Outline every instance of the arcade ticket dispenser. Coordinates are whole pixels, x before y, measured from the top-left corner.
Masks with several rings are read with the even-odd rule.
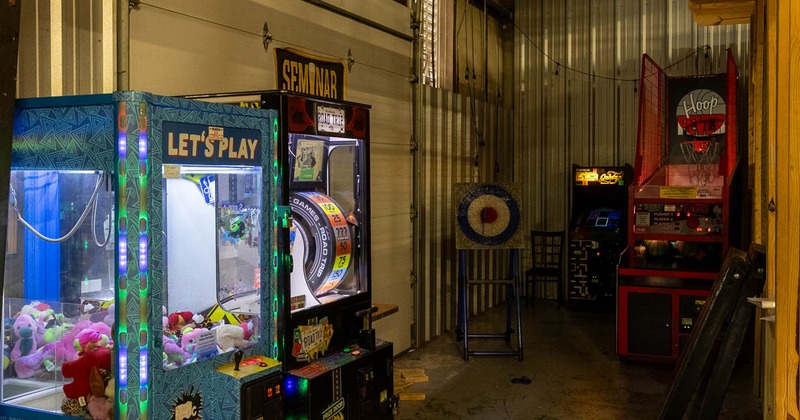
[[[286,367],[285,393],[287,418],[327,419],[332,418],[361,419],[393,419],[393,352],[391,343],[376,338],[371,327],[370,216],[369,175],[369,107],[354,103],[336,102],[274,91],[263,95],[263,107],[278,110],[280,144],[288,155],[286,170],[288,185],[283,197],[290,204],[292,221],[287,237],[293,264],[291,272],[282,290],[285,301],[282,337],[284,341],[283,361]]]
[[[567,307],[572,310],[614,313],[616,290],[616,267],[619,261],[619,256],[626,246],[627,190],[632,178],[633,169],[630,165],[609,167],[586,167],[573,164],[572,179],[572,214],[569,235],[568,259],[569,265]]]
[[[639,122],[635,171],[632,184],[629,188],[627,230],[627,249],[618,269],[617,343],[619,356],[651,360],[674,361],[679,358],[728,250],[730,239],[738,226],[732,193],[737,182],[737,138],[736,101],[737,71],[732,55],[728,52],[727,73],[687,77],[669,77],[646,54],[643,58]]]
[[[391,343],[376,338],[370,322],[371,312],[369,157],[369,107],[361,104],[334,101],[284,92],[265,91],[191,96],[197,99],[278,110],[277,135],[282,177],[281,203],[287,203],[291,220],[281,238],[290,255],[279,287],[282,304],[279,335],[282,345],[278,348],[285,375],[283,391],[287,419],[393,419],[393,352]]]
[[[279,213],[275,145],[276,112],[158,96],[139,92],[118,92],[112,94],[19,100],[15,112],[6,267],[2,306],[5,350],[0,413],[7,418],[55,418],[64,415],[89,418],[224,419],[282,419],[282,383],[276,336]]]

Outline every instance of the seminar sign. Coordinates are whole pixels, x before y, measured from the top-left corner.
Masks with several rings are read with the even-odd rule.
[[[345,81],[346,77],[344,61],[317,57],[300,51],[288,48],[275,48],[277,85],[280,90],[316,96],[329,99],[345,100]]]

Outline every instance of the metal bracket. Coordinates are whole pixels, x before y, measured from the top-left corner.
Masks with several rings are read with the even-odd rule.
[[[262,42],[265,53],[266,52],[268,51],[268,48],[273,39],[268,27],[268,23],[265,21],[263,26],[262,33]]]
[[[355,59],[352,54],[351,51],[351,49],[348,49],[346,60],[348,71],[349,72],[351,71],[352,67],[355,63]]]

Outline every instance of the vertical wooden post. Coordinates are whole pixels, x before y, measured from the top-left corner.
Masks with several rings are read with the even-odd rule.
[[[16,96],[16,83],[20,20],[20,6],[18,0],[0,0],[0,294],[4,288],[5,261],[9,203],[9,189],[11,158],[11,147],[13,135],[14,108]]]
[[[775,259],[776,282],[775,287],[776,313],[775,331],[776,343],[776,418],[799,418],[797,381],[798,377],[798,289],[800,273],[800,221],[797,216],[800,211],[800,173],[800,145],[797,140],[800,133],[800,64],[797,57],[800,53],[800,4],[796,1],[774,0],[777,9],[776,36],[777,66],[774,74],[777,129],[775,133],[776,165],[776,224]]]

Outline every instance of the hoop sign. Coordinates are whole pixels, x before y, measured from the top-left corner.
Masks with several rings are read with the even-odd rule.
[[[676,110],[678,135],[697,138],[704,138],[721,135],[725,133],[726,112],[726,105],[724,99],[717,93],[708,89],[697,89],[689,92],[680,100]]]
[[[484,249],[488,248],[509,249],[524,247],[524,237],[521,221],[521,211],[518,198],[520,194],[519,184],[502,184],[460,183],[455,185],[456,228],[456,249]]]
[[[724,144],[727,125],[726,82],[726,74],[716,75],[670,78],[667,86],[668,96],[668,145],[667,153],[671,164],[697,164],[696,159],[686,159],[693,153],[699,153],[701,158],[708,163],[718,160],[718,153]],[[714,152],[707,155],[707,151]]]

